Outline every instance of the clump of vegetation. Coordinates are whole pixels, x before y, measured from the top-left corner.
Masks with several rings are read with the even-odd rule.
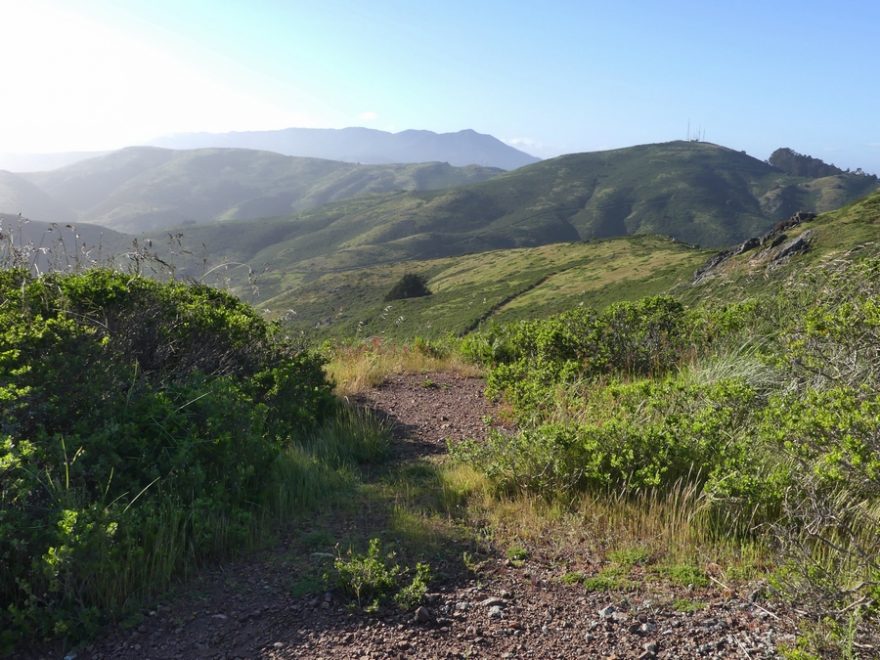
[[[412,273],[405,273],[386,295],[384,299],[387,302],[404,299],[428,296],[432,293],[428,287],[427,280],[423,275]]]
[[[371,538],[365,554],[355,553],[350,548],[345,558],[339,556],[334,562],[336,585],[344,592],[354,598],[358,606],[372,612],[378,610],[382,602],[393,596],[394,601],[403,609],[412,609],[424,600],[431,577],[431,570],[429,564],[418,562],[413,571],[407,571],[396,562],[396,555],[392,551],[383,556],[380,539]],[[405,583],[402,578],[412,572],[412,577],[409,583]]]
[[[450,337],[432,340],[416,337],[412,342],[403,344],[383,341],[378,336],[369,340],[349,344],[324,347],[327,358],[326,371],[335,385],[336,394],[344,395],[359,392],[379,384],[390,375],[402,373],[421,373],[437,371],[450,371],[469,376],[478,375],[481,370],[479,366],[463,358],[455,349],[457,341]]]
[[[160,591],[184,566],[249,545],[271,520],[311,506],[339,487],[346,477],[337,467],[377,459],[387,446],[380,431],[365,435],[366,420],[338,408],[322,371],[322,359],[288,344],[255,310],[231,296],[205,286],[158,282],[107,270],[37,277],[22,270],[0,270],[0,631],[0,648],[33,638],[87,636],[108,616],[124,612],[142,597]]]
[[[676,523],[669,528],[696,543],[726,541],[747,555],[755,544],[784,551],[776,565],[777,587],[829,630],[847,630],[851,641],[865,638],[876,624],[880,594],[880,459],[876,430],[880,422],[880,260],[873,256],[856,263],[838,262],[798,276],[781,294],[724,305],[707,303],[689,310],[668,296],[618,303],[599,311],[581,308],[541,320],[491,326],[463,340],[462,351],[487,369],[488,392],[512,404],[519,426],[518,434],[495,434],[484,443],[464,442],[453,449],[454,458],[482,474],[489,492],[505,501],[519,497],[575,509],[580,500],[628,511],[631,503],[654,503],[660,508],[652,514]],[[673,556],[656,556],[656,572],[677,584],[707,585],[708,577],[696,567],[706,546],[687,548],[664,539]],[[622,578],[611,568],[587,581],[591,589],[618,588]],[[628,539],[658,550],[657,539]]]

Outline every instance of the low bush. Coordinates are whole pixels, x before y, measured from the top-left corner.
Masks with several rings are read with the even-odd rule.
[[[371,538],[366,553],[356,553],[350,549],[344,557],[337,557],[334,563],[336,586],[354,599],[358,606],[368,611],[377,611],[383,602],[391,598],[403,609],[410,609],[423,602],[431,577],[431,570],[428,564],[419,562],[411,572],[397,564],[395,552],[382,554],[380,539]],[[411,574],[413,575],[408,583],[404,579]]]
[[[15,270],[0,272],[0,626],[5,647],[25,638],[86,635],[107,616],[123,611],[144,594],[160,589],[184,564],[246,545],[275,495],[272,477],[286,450],[305,438],[334,413],[334,404],[318,358],[289,347],[253,309],[228,295],[204,286],[157,282],[105,270],[39,277]]]

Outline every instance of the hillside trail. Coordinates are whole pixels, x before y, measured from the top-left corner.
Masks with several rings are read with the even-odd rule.
[[[450,443],[467,438],[484,439],[500,412],[483,397],[483,381],[445,373],[392,376],[378,387],[353,398],[357,404],[372,408],[392,426],[395,458],[389,468],[369,477],[367,486],[347,508],[331,510],[297,527],[270,549],[202,571],[127,626],[119,626],[74,657],[101,659],[276,658],[380,660],[387,658],[774,658],[779,641],[792,641],[795,625],[790,617],[736,593],[717,588],[668,590],[662,594],[648,588],[621,592],[586,591],[582,585],[566,585],[560,578],[567,568],[537,553],[522,561],[509,559],[474,522],[452,521],[432,510],[440,487],[431,468]],[[397,558],[408,566],[427,558],[437,576],[424,609],[416,613],[389,606],[371,615],[353,607],[341,593],[326,590],[321,578],[347,540],[374,536],[401,550]],[[674,607],[676,599],[698,604],[692,608]]]

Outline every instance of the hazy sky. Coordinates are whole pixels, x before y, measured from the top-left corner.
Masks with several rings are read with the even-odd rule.
[[[0,152],[29,152],[116,148],[173,132],[266,129],[290,126],[339,127],[359,125],[394,131],[415,127],[442,132],[471,128],[494,135],[539,156],[678,139],[702,127],[706,139],[765,159],[776,146],[788,146],[843,166],[880,172],[880,50],[880,2],[843,0],[636,1],[398,0],[278,0],[0,0],[2,95],[0,103]]]

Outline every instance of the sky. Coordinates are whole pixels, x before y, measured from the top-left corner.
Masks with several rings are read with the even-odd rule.
[[[880,173],[879,3],[873,0],[739,0],[735,2],[620,0],[614,3],[589,0],[287,0],[0,0],[0,90],[0,152],[24,153],[114,149],[178,132],[364,126],[395,132],[411,128],[447,132],[469,128],[490,134],[539,157],[687,138],[689,134],[765,159],[782,145],[844,167]]]

